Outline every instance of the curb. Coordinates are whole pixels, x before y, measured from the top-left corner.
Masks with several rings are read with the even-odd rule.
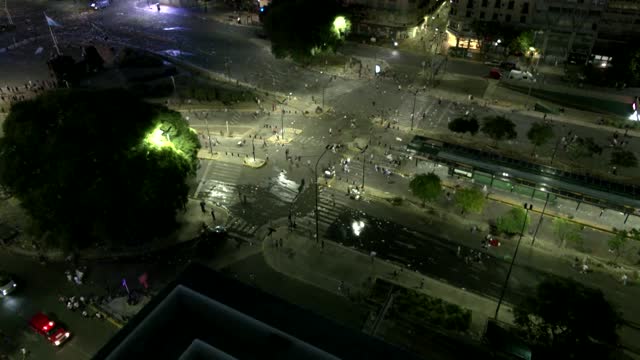
[[[121,328],[126,324],[114,318],[109,314],[101,308],[98,307],[93,304],[88,304],[87,308],[90,308],[92,312],[99,313],[109,322],[111,323],[118,328]]]

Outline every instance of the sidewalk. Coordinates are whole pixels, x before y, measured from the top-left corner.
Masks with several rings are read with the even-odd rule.
[[[178,213],[177,218],[179,226],[176,231],[164,238],[138,247],[131,247],[115,249],[94,248],[78,251],[80,258],[93,260],[111,258],[125,258],[134,257],[169,248],[192,241],[198,237],[201,231],[203,223],[212,224],[211,209],[215,209],[216,217],[215,225],[225,225],[230,216],[228,210],[215,204],[207,204],[205,214],[201,211],[199,199],[188,199],[185,211]],[[36,240],[23,232],[27,222],[27,215],[20,209],[18,201],[13,198],[3,202],[0,208],[0,213],[13,216],[3,219],[16,222],[9,222],[20,229],[19,237],[5,248],[9,251],[26,256],[36,257],[44,252],[33,246]],[[45,256],[50,260],[59,261],[68,255],[57,249],[44,251]]]
[[[296,232],[289,232],[286,226],[277,227],[271,238],[266,238],[263,242],[263,254],[266,261],[272,268],[288,276],[346,297],[348,292],[352,296],[367,295],[377,278],[383,278],[396,284],[422,292],[468,309],[473,312],[471,330],[472,337],[479,338],[483,333],[487,319],[494,316],[497,304],[495,300],[486,298],[409,270],[403,270],[398,266],[386,261],[366,255],[354,250],[324,239],[324,250],[315,242]],[[512,308],[503,302],[499,316],[501,321],[513,323]],[[282,247],[275,247],[275,239],[282,239]],[[420,281],[424,281],[424,288],[418,289]],[[400,274],[397,278],[393,277],[394,270]],[[339,287],[344,281],[344,288]]]

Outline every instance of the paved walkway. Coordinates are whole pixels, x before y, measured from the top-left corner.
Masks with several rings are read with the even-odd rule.
[[[400,286],[408,287],[473,311],[471,331],[473,335],[479,337],[483,332],[487,319],[494,316],[497,302],[410,270],[404,270],[396,265],[324,239],[324,248],[297,232],[289,232],[286,226],[277,228],[273,234],[263,242],[263,254],[267,263],[276,270],[288,276],[343,296],[362,294],[367,296],[376,278],[383,278]],[[513,319],[511,307],[503,303],[499,316],[500,320],[511,323]],[[282,247],[276,245],[282,238]],[[394,277],[394,271],[398,272],[398,276]],[[425,285],[419,287],[422,280]]]
[[[85,259],[116,258],[131,257],[148,253],[192,240],[198,237],[201,231],[203,223],[210,225],[226,225],[229,218],[229,210],[216,204],[206,204],[206,211],[202,212],[199,199],[189,199],[184,212],[178,212],[177,219],[180,227],[172,234],[162,239],[140,247],[130,247],[120,251],[110,250],[107,256],[104,248],[90,249],[81,252],[81,257]],[[8,217],[3,219],[13,226],[19,224],[27,225],[28,217],[20,207],[18,201],[13,198],[0,204],[0,213]],[[12,252],[28,256],[36,256],[42,252],[32,245],[35,241],[27,234],[21,233],[17,239],[7,248]],[[61,250],[48,250],[45,255],[52,260],[61,260],[66,256]],[[214,222],[210,213],[214,208],[216,219]],[[24,230],[23,226],[18,229]]]

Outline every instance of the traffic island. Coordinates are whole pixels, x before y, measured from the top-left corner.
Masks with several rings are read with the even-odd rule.
[[[254,159],[251,157],[245,157],[243,161],[243,165],[255,169],[260,168],[266,164],[268,160],[264,159],[260,159],[258,158]]]
[[[200,159],[215,160],[219,159],[219,152],[215,152],[211,153],[209,149],[201,148],[198,152],[197,156],[199,160]]]
[[[278,134],[275,134],[265,139],[268,143],[277,144],[279,145],[291,143],[294,138],[298,135],[302,133],[301,129],[300,129],[289,128],[285,129],[285,134],[284,138],[280,135],[278,130]]]

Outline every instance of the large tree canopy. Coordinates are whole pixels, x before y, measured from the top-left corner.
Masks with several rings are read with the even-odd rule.
[[[14,194],[33,218],[36,232],[48,233],[53,245],[81,247],[100,241],[123,244],[136,243],[165,234],[174,228],[176,211],[186,204],[188,189],[184,179],[196,171],[199,142],[197,136],[177,112],[142,101],[121,90],[94,91],[62,90],[47,93],[36,98],[14,105],[4,124],[4,137],[0,139],[0,182]]]
[[[540,358],[567,359],[607,359],[610,351],[617,345],[617,329],[622,323],[621,316],[605,298],[601,291],[589,288],[572,280],[546,280],[539,284],[535,293],[529,296],[518,306],[514,310],[514,321],[522,329],[523,333],[537,348]]]
[[[271,41],[273,54],[279,58],[289,57],[299,61],[305,61],[317,53],[329,50],[333,51],[344,40],[344,36],[349,29],[349,23],[346,18],[338,16],[341,10],[338,2],[331,0],[319,2],[304,0],[275,0],[268,6],[264,20],[264,29]]]

